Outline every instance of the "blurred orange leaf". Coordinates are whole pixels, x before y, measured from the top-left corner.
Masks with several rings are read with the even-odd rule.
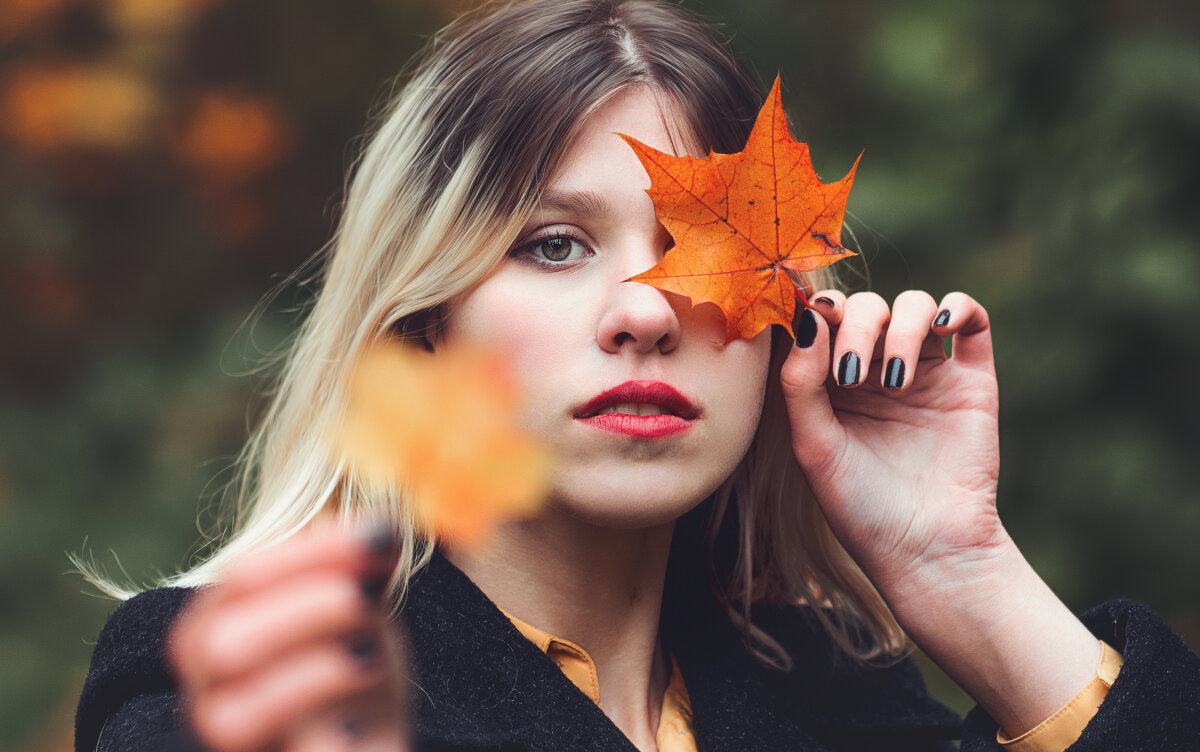
[[[631,279],[689,297],[694,305],[707,301],[720,307],[726,318],[726,343],[740,337],[751,338],[770,325],[779,324],[791,330],[798,289],[791,274],[819,269],[854,253],[841,245],[840,232],[857,161],[842,180],[825,184],[816,176],[806,144],[795,142],[788,129],[777,78],[742,152],[730,155],[713,153],[702,159],[665,154],[624,135],[649,174],[653,185],[646,191],[654,203],[656,213],[676,243],[657,266]]]
[[[550,460],[547,450],[518,427],[519,394],[498,354],[462,347],[441,349],[434,355],[392,342],[371,348],[361,360],[353,377],[350,405],[339,438],[342,451],[358,473],[370,480],[397,486],[408,492],[419,524],[441,540],[467,545],[478,543],[499,521],[529,516],[538,510],[548,489]]]

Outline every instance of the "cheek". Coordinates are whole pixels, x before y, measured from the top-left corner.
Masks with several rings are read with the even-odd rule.
[[[727,345],[722,355],[727,361],[724,368],[714,370],[715,385],[731,404],[737,404],[742,411],[749,409],[757,415],[763,403],[771,357],[771,333],[769,329],[751,340],[737,340]]]
[[[720,392],[720,400],[726,407],[725,421],[729,427],[731,440],[747,449],[757,430],[762,414],[771,357],[769,330],[750,341],[739,340],[727,346],[733,365],[714,374],[715,386]]]
[[[447,345],[474,344],[498,351],[506,357],[509,370],[524,394],[526,423],[536,424],[539,420],[536,414],[546,395],[561,389],[569,379],[570,343],[586,337],[582,331],[583,325],[577,318],[566,314],[545,290],[521,284],[521,280],[502,271],[479,287],[452,302],[442,338]]]
[[[511,280],[501,271],[475,289],[451,302],[444,338],[451,344],[472,343],[498,349],[512,357],[524,354],[527,350],[545,348],[554,341],[554,315],[547,305],[537,303],[542,299],[536,291],[527,290],[516,280]]]

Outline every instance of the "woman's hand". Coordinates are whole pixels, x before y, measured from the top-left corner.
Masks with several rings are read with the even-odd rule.
[[[170,636],[170,659],[180,684],[184,712],[194,733],[211,752],[379,750],[408,750],[402,679],[402,649],[399,636],[384,612],[381,599],[397,557],[395,538],[385,533],[368,536],[332,530],[302,535],[233,565],[221,583],[199,593],[179,617]]]
[[[998,471],[997,391],[987,313],[976,301],[962,293],[949,293],[939,305],[925,292],[907,291],[898,296],[890,312],[885,300],[870,292],[846,297],[834,290],[815,294],[817,316],[807,322],[812,343],[808,348],[794,347],[780,374],[791,421],[793,450],[835,534],[882,590],[928,568],[959,560],[978,561],[1006,539],[994,511]],[[946,358],[942,337],[953,336],[953,358]],[[797,329],[801,345],[805,339],[803,325]]]
[[[836,536],[872,580],[907,633],[1013,737],[1033,727],[1061,707],[1095,675],[1099,644],[1035,573],[998,522],[995,505],[998,473],[998,401],[987,312],[963,293],[949,293],[938,306],[925,292],[909,291],[898,296],[891,310],[878,295],[863,293],[846,298],[833,290],[814,295],[820,316],[811,316],[796,329],[798,342],[780,374],[791,423],[793,451]],[[942,337],[952,336],[952,357],[946,358]]]

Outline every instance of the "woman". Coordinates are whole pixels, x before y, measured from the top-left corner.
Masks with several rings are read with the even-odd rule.
[[[796,341],[777,332],[724,345],[720,313],[626,279],[654,265],[672,243],[644,192],[650,180],[618,132],[674,154],[739,151],[764,96],[761,86],[704,26],[671,4],[544,0],[507,6],[441,36],[386,114],[356,170],[320,296],[292,351],[275,400],[244,454],[243,502],[232,533],[211,560],[122,606],[101,635],[77,718],[77,749],[359,749],[950,749],[961,723],[927,696],[911,662],[899,658],[903,630],[981,704],[966,724],[964,749],[1050,749],[1180,748],[1196,732],[1197,660],[1152,614],[1133,604],[1107,604],[1081,624],[1032,571],[996,518],[997,400],[987,314],[970,296],[905,292],[890,306],[875,294],[842,295],[816,274],[808,280],[815,307],[799,316]],[[560,461],[546,509],[536,519],[508,524],[482,549],[438,548],[415,530],[404,498],[365,492],[329,448],[356,355],[389,337],[434,350],[468,339],[502,347],[531,400],[522,418],[552,444]],[[391,528],[368,536],[319,523],[327,517],[391,519]]]

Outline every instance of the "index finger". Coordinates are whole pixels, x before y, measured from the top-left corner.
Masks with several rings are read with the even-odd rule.
[[[361,529],[336,529],[302,532],[268,549],[250,554],[232,565],[218,587],[213,589],[213,595],[221,602],[240,598],[289,578],[306,575],[318,570],[339,569],[361,575],[388,572],[395,566],[399,552],[399,538],[394,528],[377,524]]]

